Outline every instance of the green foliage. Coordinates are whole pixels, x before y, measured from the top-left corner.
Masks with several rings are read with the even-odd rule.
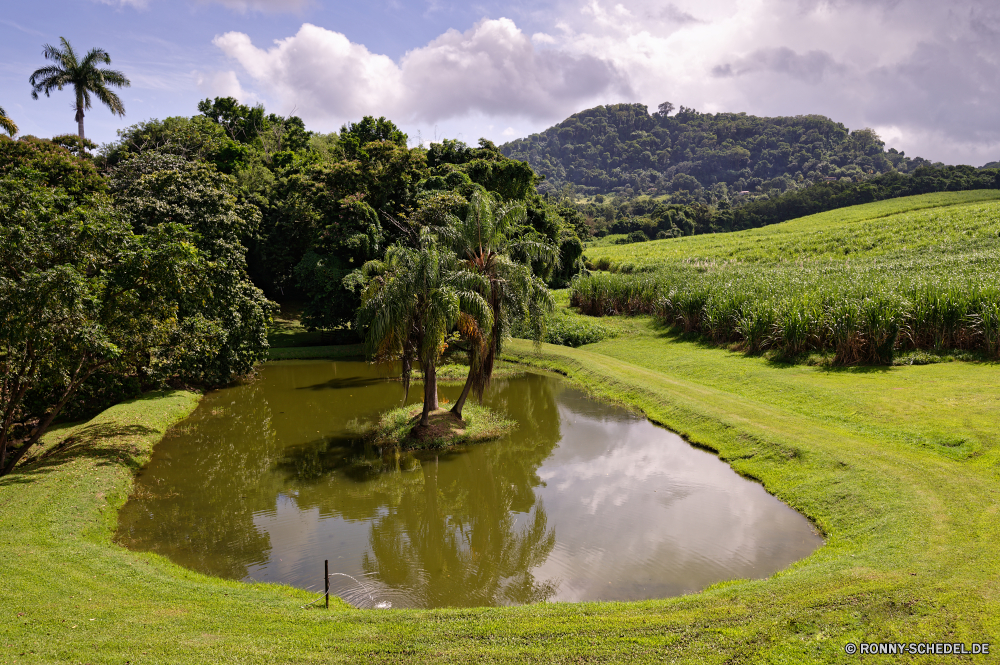
[[[366,354],[377,361],[398,359],[402,360],[404,385],[408,391],[412,361],[419,360],[424,373],[424,402],[420,425],[426,428],[430,412],[438,407],[435,370],[444,349],[445,338],[464,313],[479,330],[491,330],[494,322],[489,304],[481,294],[489,291],[489,286],[482,275],[460,268],[453,253],[438,246],[437,238],[426,228],[421,230],[416,249],[397,244],[388,248],[384,260],[370,261],[364,265],[362,301],[358,314],[358,328],[365,331]]]
[[[892,172],[870,178],[857,183],[846,181],[821,183],[774,198],[751,202],[734,210],[731,224],[715,224],[725,230],[736,230],[759,227],[825,211],[871,202],[932,192],[958,191],[994,189],[1000,186],[1000,169],[978,169],[968,166],[950,166],[938,168],[923,166],[916,169],[909,175]]]
[[[56,143],[32,137],[24,137],[15,141],[0,136],[0,176],[12,174],[22,169],[28,169],[38,173],[46,186],[58,188],[81,200],[86,197],[106,190],[106,185],[91,161],[74,156],[71,152]]]
[[[906,172],[928,162],[919,158],[912,160],[893,149],[886,152],[880,138],[870,128],[849,132],[845,126],[818,115],[761,118],[740,113],[705,114],[683,107],[673,116],[661,111],[650,115],[643,104],[616,104],[587,109],[544,131],[506,144],[500,148],[510,157],[525,161],[546,178],[539,191],[557,193],[570,183],[582,193],[617,193],[630,197],[641,194],[668,195],[678,204],[700,199],[708,203],[744,190],[762,193],[778,193],[810,183],[842,178],[858,179],[871,174],[897,170]]]
[[[465,268],[482,279],[483,290],[478,291],[489,307],[490,327],[481,327],[478,317],[469,315],[459,322],[459,331],[469,345],[470,367],[466,387],[453,409],[460,417],[470,389],[480,400],[491,379],[495,362],[499,360],[504,345],[516,324],[533,339],[540,340],[544,334],[544,315],[553,308],[552,298],[543,283],[531,270],[530,261],[555,262],[556,248],[524,227],[526,213],[523,204],[506,202],[480,190],[474,190],[465,217],[446,219],[447,225],[440,227],[439,231],[457,254]]]
[[[89,158],[92,156],[87,151],[97,148],[97,144],[88,139],[71,134],[55,136],[51,139],[51,142],[64,148],[76,157]]]
[[[74,106],[79,138],[84,141],[84,111],[92,108],[92,94],[114,114],[124,116],[125,111],[122,101],[109,87],[130,87],[130,82],[124,74],[116,70],[98,67],[99,64],[111,64],[111,59],[107,52],[99,48],[92,49],[80,60],[68,40],[60,36],[61,47],[46,44],[43,48],[43,56],[56,64],[36,69],[28,80],[32,86],[32,97],[37,100],[39,93],[44,93],[47,98],[53,90],[61,90],[65,87],[72,87],[75,98]]]
[[[464,183],[462,179],[449,181],[446,180],[463,173],[469,181],[477,184],[507,200],[523,200],[529,197],[538,181],[537,176],[527,163],[508,158],[491,141],[480,139],[478,148],[472,148],[458,140],[446,140],[439,144],[432,144],[427,151],[427,163],[436,177],[444,180],[434,180],[427,185],[427,189],[441,189],[444,183],[451,189]]]
[[[596,343],[616,336],[616,332],[608,326],[592,318],[576,314],[561,308],[550,314],[546,320],[544,334],[542,340],[547,343],[572,347],[578,347],[583,345]],[[521,338],[529,337],[517,326],[513,336]]]
[[[341,127],[339,135],[339,144],[348,159],[367,159],[366,146],[371,143],[387,142],[404,149],[407,144],[407,136],[393,123],[384,117],[376,119],[371,116],[365,116],[362,120],[356,123],[348,123]]]
[[[60,190],[48,189],[40,176],[25,170],[0,178],[0,419],[0,476],[32,446],[96,372],[109,373],[115,377],[147,379],[155,373],[168,344],[184,345],[186,340],[178,339],[178,306],[207,264],[191,243],[191,236],[173,227],[138,236],[104,197],[80,203]]]
[[[0,130],[8,133],[12,137],[16,136],[19,130],[15,122],[8,116],[6,111],[0,106]]]
[[[153,152],[181,157],[189,161],[205,161],[213,163],[220,172],[233,173],[252,160],[252,149],[230,137],[221,125],[203,116],[196,116],[191,118],[171,117],[161,120],[144,121],[118,132],[118,141],[102,148],[104,165],[113,167],[131,156],[147,152]]]
[[[205,99],[199,102],[197,106],[199,112],[205,117],[222,128],[227,136],[237,142],[246,144],[253,143],[264,129],[265,123],[265,112],[262,105],[251,107],[241,104],[235,99],[231,97],[217,97],[213,100]]]
[[[173,367],[186,381],[219,386],[251,372],[255,364],[267,356],[266,330],[274,307],[250,281],[246,271],[245,249],[240,240],[255,232],[260,220],[256,207],[238,202],[233,179],[217,171],[210,164],[186,161],[178,157],[153,153],[143,153],[119,165],[110,177],[111,191],[119,208],[140,234],[151,234],[178,228],[192,235],[192,242],[210,261],[199,283],[200,291],[181,301],[177,315],[182,335],[200,343],[187,345],[183,353],[175,354],[171,361]]]
[[[770,348],[787,357],[814,350],[833,352],[835,362],[890,364],[896,352],[917,349],[963,349],[980,351],[997,358],[1000,353],[1000,287],[995,280],[1000,253],[996,240],[1000,203],[962,203],[963,199],[998,198],[995,191],[931,196],[889,201],[850,209],[818,215],[757,230],[733,234],[658,241],[642,247],[631,245],[616,252],[611,248],[594,249],[593,265],[620,271],[612,274],[594,274],[574,282],[572,300],[583,312],[596,315],[651,313],[689,333],[699,333],[720,344],[736,344],[753,354]],[[953,206],[925,208],[936,201]],[[908,205],[914,212],[892,212]]]

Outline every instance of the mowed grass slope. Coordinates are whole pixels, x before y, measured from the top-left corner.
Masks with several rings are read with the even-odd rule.
[[[997,234],[1000,229],[1000,190],[977,190],[964,192],[947,192],[905,197],[829,211],[777,224],[735,233],[701,235],[637,243],[588,248],[585,259],[597,269],[618,272],[652,271],[670,264],[687,262],[792,263],[813,259],[851,260],[912,254],[919,256],[926,252],[946,255],[998,249]]]
[[[525,607],[418,611],[354,610],[334,601],[330,611],[303,607],[315,596],[285,587],[224,581],[186,571],[155,555],[131,553],[109,542],[117,508],[124,500],[133,474],[167,426],[191,412],[197,397],[174,392],[114,407],[90,423],[55,431],[46,441],[48,451],[0,482],[0,662],[158,663],[211,662],[656,662],[754,663],[859,662],[843,653],[844,643],[864,641],[1000,641],[1000,466],[996,364],[955,363],[906,368],[829,370],[786,366],[670,338],[648,317],[616,322],[619,338],[580,349],[513,341],[507,359],[563,373],[600,396],[626,403],[704,446],[813,519],[828,539],[815,554],[767,580],[728,582],[691,596],[638,603],[545,604]],[[891,662],[938,662],[940,657],[894,657]]]

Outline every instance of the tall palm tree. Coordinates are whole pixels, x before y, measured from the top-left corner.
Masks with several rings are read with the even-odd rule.
[[[76,97],[75,105],[79,136],[81,140],[85,138],[84,129],[84,111],[92,108],[91,92],[116,115],[124,116],[125,110],[121,100],[108,86],[121,87],[130,87],[130,81],[121,71],[99,68],[97,64],[111,64],[111,59],[107,52],[99,48],[91,49],[81,61],[66,38],[60,37],[62,48],[46,44],[43,49],[43,57],[56,63],[36,70],[31,76],[29,81],[33,87],[32,94],[33,99],[38,99],[38,95],[41,91],[48,97],[53,89],[61,90],[66,86],[72,86]]]
[[[362,293],[362,304],[358,314],[359,329],[366,329],[366,351],[373,360],[402,359],[404,387],[408,392],[412,360],[420,360],[424,375],[424,401],[419,426],[426,427],[429,423],[429,413],[438,408],[436,368],[443,349],[445,338],[463,312],[479,326],[488,329],[492,324],[491,309],[479,293],[485,288],[481,276],[461,268],[452,252],[438,246],[436,237],[425,227],[420,233],[417,249],[396,244],[388,248],[384,259],[366,262],[361,271],[367,280]]]
[[[483,295],[489,305],[492,316],[492,328],[482,329],[466,318],[459,321],[459,329],[470,345],[470,371],[461,395],[451,410],[460,418],[467,398],[471,390],[480,400],[491,379],[494,365],[516,322],[527,328],[532,338],[539,342],[544,334],[545,316],[554,306],[552,297],[545,285],[525,263],[515,260],[514,256],[531,261],[557,262],[559,249],[540,239],[524,224],[526,212],[523,203],[501,202],[487,192],[475,190],[470,198],[469,209],[463,221],[453,217],[442,231],[467,269],[481,276],[486,286]]]
[[[9,117],[4,109],[0,106],[0,129],[8,133],[12,137],[18,133],[18,128],[14,121]]]

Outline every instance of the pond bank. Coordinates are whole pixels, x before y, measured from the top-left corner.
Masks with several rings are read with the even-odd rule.
[[[598,394],[630,405],[699,444],[716,450],[729,463],[814,520],[829,537],[826,547],[768,580],[727,582],[692,596],[636,603],[549,604],[471,610],[359,611],[332,600],[330,612],[301,608],[315,596],[286,587],[228,582],[190,572],[154,555],[132,553],[109,543],[110,526],[135,472],[167,426],[181,419],[198,399],[189,393],[173,393],[115,407],[73,432],[88,432],[76,448],[27,464],[0,481],[0,608],[0,662],[232,662],[461,662],[499,660],[594,661],[843,662],[845,643],[895,641],[1000,642],[1000,558],[994,546],[1000,534],[998,483],[997,366],[966,363],[837,371],[780,365],[690,343],[664,341],[643,319],[633,319],[629,334],[582,349],[512,342],[509,359],[561,372]],[[49,446],[72,433],[65,427],[46,438]]]

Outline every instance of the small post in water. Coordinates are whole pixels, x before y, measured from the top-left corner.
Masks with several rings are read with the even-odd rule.
[[[328,560],[325,560],[324,564],[325,572],[325,601],[326,609],[329,609],[329,571]]]

